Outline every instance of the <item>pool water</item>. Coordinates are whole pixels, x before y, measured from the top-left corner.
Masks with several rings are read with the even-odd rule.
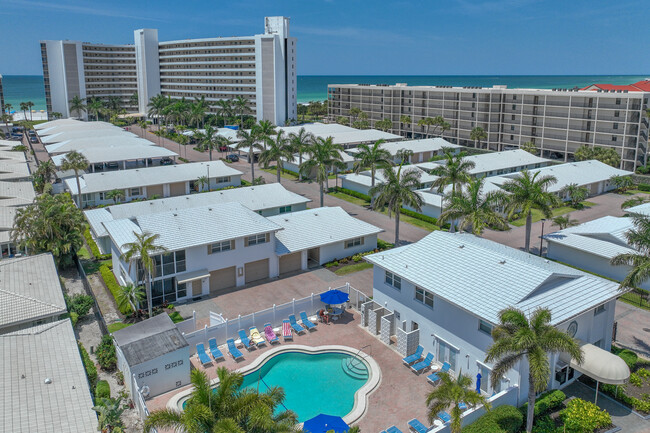
[[[315,354],[296,352],[285,352],[274,356],[266,361],[258,370],[245,375],[243,386],[257,389],[261,392],[266,391],[268,386],[279,386],[283,388],[286,396],[284,406],[297,414],[299,421],[303,422],[321,413],[342,417],[346,415],[353,409],[355,393],[367,382],[369,376],[366,364],[357,357],[349,354],[332,352]],[[279,410],[285,409],[280,406]]]

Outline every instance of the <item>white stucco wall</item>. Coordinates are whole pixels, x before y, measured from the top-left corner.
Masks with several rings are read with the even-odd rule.
[[[177,388],[186,385],[190,383],[190,354],[189,347],[185,347],[156,358],[144,363],[131,367],[131,372],[135,377],[137,382],[140,387],[148,386],[150,390],[149,398]],[[125,373],[125,382],[127,377]]]
[[[320,246],[320,265],[338,259],[373,250],[377,247],[377,235],[365,236],[363,244],[350,248],[345,248],[345,242],[338,242],[326,245]]]
[[[367,195],[369,195],[370,186],[363,185],[345,178],[341,178],[341,184],[342,188],[348,189],[354,191]]]

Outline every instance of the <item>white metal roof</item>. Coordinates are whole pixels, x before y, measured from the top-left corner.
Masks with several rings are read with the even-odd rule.
[[[76,123],[53,125],[49,127],[45,128],[40,128],[36,130],[37,134],[41,137],[58,133],[62,132],[73,131],[80,131],[82,130],[89,131],[101,129],[112,129],[119,128],[114,125],[110,123],[104,122],[84,122],[78,121]]]
[[[355,158],[343,151],[339,151],[340,156],[341,154],[342,162],[345,163],[354,162]],[[310,155],[306,153],[303,153],[302,157],[302,161],[303,163],[311,159]],[[294,156],[294,160],[291,162],[297,165],[299,161],[299,154],[295,152]],[[283,158],[285,161],[287,160]]]
[[[111,171],[96,173],[87,173],[80,177],[80,182],[82,193],[91,193],[138,187],[190,181],[209,174],[210,178],[234,176],[242,175],[242,172],[230,167],[221,161],[213,161],[211,162],[201,162],[133,169],[127,172],[121,171]],[[69,178],[64,181],[72,194],[78,194],[76,178]]]
[[[33,201],[36,196],[32,182],[28,181],[17,181],[13,182],[5,181],[0,181],[0,207],[3,204],[3,200],[10,199],[20,199],[30,203]]]
[[[366,257],[367,261],[396,274],[471,313],[492,323],[498,323],[498,312],[512,305],[529,313],[538,307],[550,308],[553,324],[561,323],[585,311],[619,296],[618,284],[518,250],[470,234],[435,231],[418,242],[398,249],[390,254],[380,252]]]
[[[134,240],[133,232],[159,234],[160,236],[156,244],[171,250],[176,250],[248,236],[280,230],[281,227],[237,202],[225,203],[147,215],[135,216],[135,222],[130,219],[122,219],[103,223],[109,235],[115,244],[121,246]]]
[[[57,126],[70,125],[75,125],[85,123],[82,121],[71,118],[64,119],[59,119],[33,125],[35,130],[39,130],[46,129]]]
[[[381,148],[387,150],[392,156],[396,156],[397,152],[403,149],[410,150],[414,153],[431,152],[438,152],[444,148],[457,149],[462,148],[459,145],[453,144],[442,138],[437,137],[435,138],[428,138],[424,139],[386,142],[381,144]],[[359,153],[359,148],[354,148],[347,151],[353,154]]]
[[[41,141],[45,144],[51,144],[69,140],[92,138],[97,138],[113,136],[128,137],[134,138],[139,137],[135,134],[124,130],[121,128],[116,127],[112,128],[105,128],[86,130],[83,129],[58,132],[47,136],[41,137]]]
[[[475,163],[475,168],[469,171],[472,175],[481,174],[506,170],[520,171],[527,166],[538,164],[542,166],[549,164],[550,160],[536,156],[524,150],[518,149],[513,150],[466,156],[464,159]],[[418,166],[428,170],[431,170],[440,165],[445,163],[444,159],[439,161],[417,164]]]
[[[276,233],[276,254],[282,255],[320,246],[383,232],[382,229],[350,216],[346,211],[339,207],[323,207],[301,211],[283,214],[267,218],[284,229]]]
[[[302,128],[316,136],[324,138],[332,137],[335,144],[340,144],[344,145],[357,143],[372,142],[382,139],[389,140],[395,140],[402,139],[401,136],[374,129],[361,130],[347,126],[334,123],[330,124],[317,123],[285,127],[276,127],[276,130],[282,130],[287,134],[296,133]]]
[[[216,135],[225,137],[233,141],[242,141],[237,135],[237,130],[232,129],[228,128],[216,128]],[[192,137],[195,133],[195,130],[186,130],[181,134]],[[199,129],[198,132],[205,133],[206,129]]]
[[[358,174],[352,173],[341,175],[339,177],[348,181],[369,187],[372,187],[372,182],[371,171],[363,171]],[[402,168],[403,172],[412,171],[416,171],[420,173],[420,183],[424,184],[433,182],[439,177],[432,175],[415,165],[409,165]],[[385,178],[383,170],[376,170],[375,177],[375,185],[385,182]]]
[[[4,159],[0,159],[0,180],[16,180],[28,178],[31,174],[27,163],[16,160]]]
[[[645,203],[640,205],[639,205],[625,209],[626,212],[630,213],[634,213],[644,215],[650,215],[650,203]]]
[[[151,141],[140,138],[136,136],[119,134],[121,135],[115,135],[91,137],[79,138],[57,142],[57,143],[46,145],[45,147],[49,155],[65,153],[72,151],[78,151],[83,149],[115,147],[132,146],[151,146],[155,145]]]
[[[77,151],[87,158],[90,164],[130,160],[141,159],[167,157],[175,157],[179,154],[162,147],[142,145],[137,145],[133,146],[115,146],[95,148],[79,149]],[[57,167],[60,166],[66,154],[52,156],[52,160]]]
[[[98,236],[106,236],[107,234],[102,223],[116,219],[125,219],[143,215],[153,214],[210,205],[216,205],[222,203],[235,202],[239,203],[255,212],[285,206],[303,204],[312,200],[287,190],[279,183],[269,184],[237,188],[176,197],[171,197],[147,201],[127,203],[84,211],[94,233]]]

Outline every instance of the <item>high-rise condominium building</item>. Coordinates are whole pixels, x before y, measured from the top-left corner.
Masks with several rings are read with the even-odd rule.
[[[487,138],[481,140],[481,147],[497,150],[505,150],[519,147],[526,142],[533,142],[544,157],[568,161],[573,158],[573,153],[582,145],[597,146],[615,149],[621,156],[621,168],[631,170],[637,165],[646,165],[649,127],[646,112],[650,95],[650,79],[626,86],[594,85],[581,89],[509,89],[505,86],[483,87],[422,86],[394,85],[334,84],[328,85],[329,116],[333,121],[341,116],[351,119],[350,108],[357,107],[366,113],[371,123],[384,119],[392,120],[392,132],[400,135],[418,137],[426,135],[428,127],[416,125],[421,119],[442,116],[451,127],[442,134],[446,139],[461,145],[475,146],[471,133],[473,128],[480,127],[485,131]],[[428,135],[440,135],[440,131],[431,125]]]
[[[159,42],[156,29],[142,29],[134,31],[134,45],[110,45],[71,41],[41,41],[41,48],[48,113],[59,112],[66,116],[77,115],[70,112],[70,101],[75,96],[82,98],[98,97],[105,100],[119,98],[121,105],[130,112],[148,113],[147,105],[152,97],[161,94],[176,99],[186,98],[190,100],[203,97],[212,104],[211,111],[216,112],[215,101],[241,96],[249,102],[249,112],[259,120],[269,120],[276,124],[284,124],[285,120],[297,118],[296,71],[296,38],[289,37],[289,17],[266,17],[264,33],[251,36],[206,38]]]

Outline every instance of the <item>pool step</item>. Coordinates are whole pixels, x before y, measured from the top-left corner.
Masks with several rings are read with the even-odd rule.
[[[341,366],[344,372],[349,376],[355,379],[362,380],[366,380],[369,376],[368,371],[365,363],[357,359],[352,358],[348,359],[342,359]]]

